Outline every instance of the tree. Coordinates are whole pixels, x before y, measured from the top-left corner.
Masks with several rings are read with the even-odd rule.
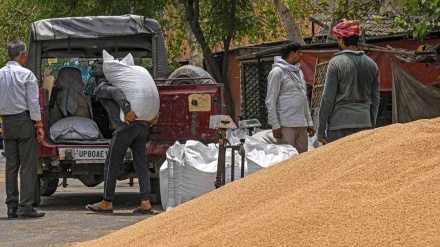
[[[230,88],[227,77],[230,47],[233,41],[239,43],[245,38],[251,40],[256,40],[256,36],[260,40],[266,37],[277,34],[276,28],[273,28],[273,18],[271,19],[269,13],[274,17],[275,10],[272,5],[263,0],[209,0],[178,0],[184,7],[186,20],[202,50],[207,71],[211,74],[216,81],[225,85],[226,94],[227,100],[228,114],[234,115],[232,106],[232,102]],[[218,45],[222,46],[223,53],[222,60],[220,64],[214,56],[213,48]]]
[[[16,39],[20,39],[25,41],[29,35],[29,23],[35,19],[36,13],[38,9],[37,7],[33,6],[26,1],[22,1],[18,2],[10,0],[0,0],[0,5],[2,6],[0,9],[0,33],[3,35],[0,35],[0,56],[1,66],[3,66],[8,60],[7,56],[6,43],[12,40]]]
[[[395,18],[395,23],[399,25],[412,34],[412,36],[420,39],[424,40],[428,33],[435,28],[438,27],[438,23],[440,23],[440,0],[396,0],[401,4],[403,8],[401,15]]]
[[[302,45],[306,44],[305,43],[300,29],[297,24],[295,19],[294,18],[292,13],[286,5],[279,0],[274,0],[274,2],[283,21],[286,31],[289,40],[298,42]]]

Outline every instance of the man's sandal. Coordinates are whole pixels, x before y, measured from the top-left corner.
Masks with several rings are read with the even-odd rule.
[[[108,214],[113,213],[113,209],[107,210],[103,209],[98,203],[94,203],[96,204],[89,205],[88,204],[85,208],[90,211],[93,212],[97,213],[101,213],[105,214],[106,213]]]
[[[154,213],[153,210],[149,209],[151,210],[145,210],[139,207],[133,210],[134,215],[135,214],[152,214]]]

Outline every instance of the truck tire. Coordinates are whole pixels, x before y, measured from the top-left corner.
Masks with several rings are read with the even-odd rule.
[[[56,191],[58,187],[59,183],[59,178],[46,177],[42,177],[41,179],[40,177],[40,195],[43,196],[49,196],[53,195]]]
[[[177,80],[167,81],[163,84],[165,85],[174,85],[195,84],[211,84],[216,83],[215,81],[209,73],[203,69],[199,67],[191,65],[185,65],[175,70],[168,78],[173,79],[174,79],[178,78],[183,80]],[[206,79],[192,80],[184,80],[187,78],[204,78]]]
[[[90,187],[94,187],[100,184],[104,181],[104,175],[102,174],[82,174],[77,177],[85,186]]]

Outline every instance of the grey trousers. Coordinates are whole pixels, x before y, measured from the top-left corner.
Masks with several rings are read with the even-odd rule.
[[[365,130],[372,129],[370,128],[345,128],[347,129],[331,130],[327,130],[327,143],[329,143],[337,140],[352,134]]]
[[[19,207],[18,212],[29,212],[32,208],[32,203],[35,201],[33,195],[37,180],[38,143],[36,137],[35,121],[31,120],[28,112],[18,114],[12,115],[3,115],[3,135],[5,147],[4,147],[6,159],[5,175],[6,185],[6,204],[10,207]],[[18,186],[18,174],[20,177],[20,190]]]
[[[281,126],[282,134],[282,139],[277,139],[277,143],[280,144],[289,144],[291,145],[300,153],[306,152],[308,149],[308,136],[307,127],[285,127]]]
[[[151,190],[146,151],[146,145],[148,138],[148,128],[145,124],[137,123],[132,123],[129,127],[114,133],[110,142],[109,150],[105,164],[104,171],[105,178],[104,189],[104,200],[110,202],[114,201],[115,191],[118,173],[124,161],[124,158],[129,147],[131,149],[133,156],[133,163],[137,175],[140,188],[140,196],[142,201],[152,199],[150,198]]]

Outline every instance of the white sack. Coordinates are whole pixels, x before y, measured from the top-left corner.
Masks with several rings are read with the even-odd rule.
[[[273,135],[273,133],[271,129],[267,130],[261,130],[252,135],[252,138],[256,139],[264,143],[269,144],[277,144],[277,140]]]
[[[104,50],[103,53],[103,71],[108,81],[113,85],[121,89],[130,103],[132,111],[136,114],[139,120],[144,120],[148,121],[154,118],[159,111],[160,105],[159,95],[156,84],[148,71],[143,67],[134,65],[134,60],[131,54],[128,54],[125,58],[120,61],[114,59],[114,57],[109,54]],[[124,115],[121,109],[121,120],[124,121]]]
[[[184,146],[177,142],[167,150],[167,167],[160,168],[161,186],[163,185],[162,176],[168,175],[168,184],[163,186],[168,186],[168,198],[165,204],[163,201],[163,206],[167,211],[181,204],[214,190],[218,161],[218,144],[210,144],[207,146],[198,141],[189,140]],[[246,151],[245,168],[244,176],[248,175],[298,154],[296,150],[290,145],[282,145],[266,144],[247,136],[244,146]],[[226,169],[225,174],[226,184],[231,181],[232,156],[231,150],[227,149],[225,157]],[[239,180],[241,173],[241,157],[236,151],[234,169],[234,179]]]
[[[169,182],[168,169],[169,171],[168,162],[166,161],[161,165],[159,173],[160,188],[160,192],[162,208],[165,209],[167,208],[168,204],[168,198]]]
[[[275,144],[277,143],[277,139],[273,137],[273,133],[272,130],[268,129],[270,130],[261,130],[252,135],[252,138],[256,139],[264,143],[271,144]],[[315,133],[315,135],[311,137],[308,137],[308,151],[310,151],[322,146],[321,142],[320,144],[317,137]]]
[[[286,145],[266,144],[251,137],[247,137],[244,145],[246,152],[246,158],[245,175],[249,175],[262,169],[278,163],[291,157],[298,154],[297,150],[290,145]]]
[[[60,120],[54,123],[50,128],[50,135],[53,140],[95,140],[99,138],[100,132],[96,122],[89,118],[79,117],[74,116],[72,117],[67,117]]]
[[[191,140],[186,142],[185,147],[184,161],[181,168],[180,195],[180,199],[179,204],[186,202],[205,194],[215,189],[214,183],[216,178],[218,150],[214,145],[209,147],[198,141],[193,141]]]
[[[181,168],[183,163],[184,153],[184,145],[181,145],[177,140],[174,145],[169,148],[166,153],[167,160],[168,180],[168,198],[166,207],[162,208],[165,210],[169,210],[176,206],[180,204],[180,194]]]

